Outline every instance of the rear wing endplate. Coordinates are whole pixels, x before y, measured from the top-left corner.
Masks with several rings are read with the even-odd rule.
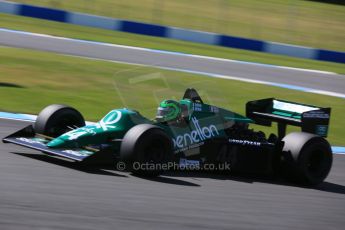
[[[271,126],[273,121],[278,123],[278,135],[281,139],[285,134],[287,125],[291,125],[301,127],[302,131],[315,134],[323,137],[327,137],[331,110],[331,108],[326,108],[318,107],[311,105],[302,104],[288,101],[280,100],[272,98],[265,99],[257,100],[247,102],[246,107],[246,116],[254,120],[256,124],[267,126]]]

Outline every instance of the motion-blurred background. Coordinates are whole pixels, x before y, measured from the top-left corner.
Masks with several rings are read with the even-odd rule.
[[[341,0],[307,1],[309,0],[268,0],[262,1],[250,0],[140,0],[48,0],[16,0],[14,1],[29,4],[34,4],[43,6],[118,18],[165,25],[232,35],[250,38],[280,42],[336,50],[345,50],[344,42],[345,40],[345,28],[344,24],[345,16],[345,1]]]
[[[344,145],[345,132],[343,115],[345,111],[343,78],[345,71],[344,64],[251,51],[123,32],[103,29],[5,13],[0,13],[0,28],[10,31],[17,38],[23,35],[21,31],[92,41],[154,49],[153,53],[169,51],[229,59],[234,64],[233,68],[221,62],[222,75],[254,79],[251,83],[226,79],[212,78],[197,74],[201,67],[194,64],[194,72],[173,71],[154,67],[158,60],[148,59],[149,65],[144,67],[131,64],[142,62],[141,54],[131,59],[135,62],[117,63],[119,56],[111,60],[96,60],[78,56],[67,56],[62,54],[71,54],[67,49],[60,49],[58,53],[41,51],[47,50],[45,46],[54,46],[53,42],[44,44],[36,49],[22,49],[29,41],[11,46],[0,46],[0,111],[18,112],[36,114],[48,104],[59,103],[68,104],[77,108],[90,120],[98,120],[112,108],[127,107],[136,109],[149,117],[153,117],[159,101],[166,98],[179,99],[187,87],[197,88],[207,103],[213,104],[243,113],[247,101],[263,98],[272,97],[325,107],[332,107],[331,123],[329,140],[335,145]],[[345,1],[270,0],[257,1],[253,0],[104,0],[14,0],[14,2],[103,16],[125,20],[156,24],[217,33],[246,38],[339,51],[345,51]],[[255,79],[261,79],[269,75],[270,79],[265,81],[291,84],[290,88],[281,88],[255,83]],[[317,94],[304,92],[299,81],[306,83],[309,88],[316,89]],[[98,48],[87,51],[91,56]],[[181,63],[170,63],[176,67]],[[116,51],[109,54],[116,56]],[[331,79],[337,79],[336,84]],[[293,68],[304,68],[299,70]],[[319,73],[325,71],[324,75]]]

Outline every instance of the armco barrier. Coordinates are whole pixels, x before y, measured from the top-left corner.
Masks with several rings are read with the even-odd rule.
[[[4,13],[31,17],[67,23],[86,26],[119,31],[166,38],[188,41],[194,42],[240,49],[263,52],[274,54],[325,61],[341,63],[345,63],[345,52],[318,49],[306,47],[252,39],[238,37],[212,33],[158,25],[132,21],[123,20],[80,13],[35,6],[0,0],[0,13]]]

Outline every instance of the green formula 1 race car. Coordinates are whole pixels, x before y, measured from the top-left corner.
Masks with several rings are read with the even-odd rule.
[[[150,176],[159,174],[163,167],[134,167],[134,164],[157,166],[173,162],[181,166],[193,165],[200,167],[207,164],[229,164],[232,171],[275,173],[279,172],[291,179],[305,184],[314,185],[321,183],[327,176],[332,166],[332,154],[330,144],[323,138],[327,136],[330,114],[330,108],[321,108],[314,106],[279,100],[273,98],[251,101],[246,104],[246,117],[231,111],[203,103],[195,89],[187,89],[181,101],[165,100],[159,104],[156,118],[152,120],[145,118],[137,111],[125,108],[112,110],[97,123],[86,125],[83,117],[76,109],[63,105],[51,105],[42,110],[34,123],[3,139],[4,143],[12,143],[41,151],[49,155],[76,161],[90,163],[99,161],[116,162],[124,162],[129,170],[137,174]],[[256,124],[266,126],[271,126],[272,122],[277,122],[278,130],[277,134],[270,134],[267,138],[264,132],[249,130],[249,124]],[[302,131],[286,134],[287,125],[300,126]]]

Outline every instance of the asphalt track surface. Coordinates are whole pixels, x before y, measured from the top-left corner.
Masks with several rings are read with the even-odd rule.
[[[277,179],[239,175],[227,176],[208,173],[195,173],[173,172],[154,179],[139,178],[125,172],[116,171],[113,167],[86,167],[47,156],[39,152],[13,145],[0,143],[0,230],[39,229],[160,229],[271,229],[342,229],[345,224],[345,174],[345,155],[334,155],[334,162],[332,170],[326,181],[317,188],[309,188],[299,187]],[[0,119],[0,134],[1,138],[23,127],[29,123]]]
[[[227,76],[231,76],[244,79],[271,82],[331,92],[345,95],[345,76],[341,75],[324,72],[305,71],[288,68],[281,68],[267,65],[248,63],[230,60],[203,57],[192,55],[186,55],[170,52],[161,51],[108,44],[56,37],[44,35],[0,29],[0,45],[41,50],[79,56],[129,63],[155,66],[160,67],[216,74]]]

